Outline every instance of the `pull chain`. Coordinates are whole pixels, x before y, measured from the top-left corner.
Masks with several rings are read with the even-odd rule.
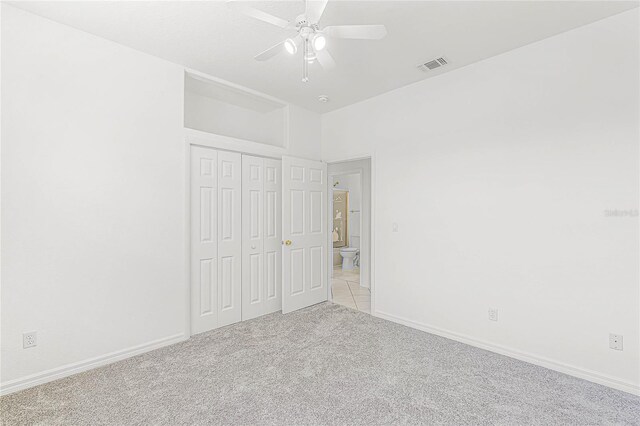
[[[307,60],[309,52],[309,42],[308,38],[305,38],[304,42],[303,53],[303,75],[302,82],[306,83],[309,81],[308,74],[308,60]]]

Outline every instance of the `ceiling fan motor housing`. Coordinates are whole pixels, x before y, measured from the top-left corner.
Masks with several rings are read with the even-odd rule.
[[[305,15],[301,15],[296,18],[296,28],[301,37],[303,37],[305,40],[310,38],[315,32],[319,30],[318,24],[311,24]]]

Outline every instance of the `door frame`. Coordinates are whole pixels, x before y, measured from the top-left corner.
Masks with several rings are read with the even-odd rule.
[[[375,283],[375,231],[376,227],[375,216],[376,199],[375,194],[376,187],[375,180],[376,161],[373,153],[359,155],[340,157],[324,160],[327,164],[327,169],[333,164],[343,163],[361,160],[370,160],[370,183],[371,187],[370,200],[370,224],[369,247],[370,251],[369,268],[369,281],[371,297],[371,304],[370,308],[372,316],[377,316],[375,308],[375,292],[376,288]],[[352,170],[336,174],[332,174],[327,171],[327,189],[328,187],[327,218],[328,224],[332,230],[333,220],[333,216],[332,177],[337,175],[352,174],[359,173],[361,187],[363,181],[362,177],[363,169],[354,167]],[[332,277],[333,269],[333,250],[332,233],[327,231],[328,251],[328,259],[331,259],[327,268],[328,277]],[[328,289],[327,300],[332,302],[331,289],[331,282],[329,282]],[[362,230],[363,222],[361,217],[361,230]],[[362,231],[361,233],[361,242],[362,240]]]
[[[191,322],[191,209],[191,146],[199,146],[218,150],[281,160],[283,155],[286,155],[286,149],[281,147],[267,145],[260,143],[214,134],[204,132],[184,127],[185,190],[185,226],[184,230],[185,268],[184,298],[185,314],[184,339],[192,337]]]

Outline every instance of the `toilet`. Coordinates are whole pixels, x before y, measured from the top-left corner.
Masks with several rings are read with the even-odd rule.
[[[342,270],[350,270],[354,269],[354,259],[358,253],[359,249],[350,247],[340,248],[340,254],[343,258],[342,265]]]

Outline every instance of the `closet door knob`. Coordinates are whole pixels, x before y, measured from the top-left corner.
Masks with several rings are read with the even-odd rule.
[[[256,247],[257,246],[253,245],[252,244],[251,249],[256,249]]]
[[[286,240],[285,243],[285,245],[289,246],[292,245],[292,241],[290,240]]]

